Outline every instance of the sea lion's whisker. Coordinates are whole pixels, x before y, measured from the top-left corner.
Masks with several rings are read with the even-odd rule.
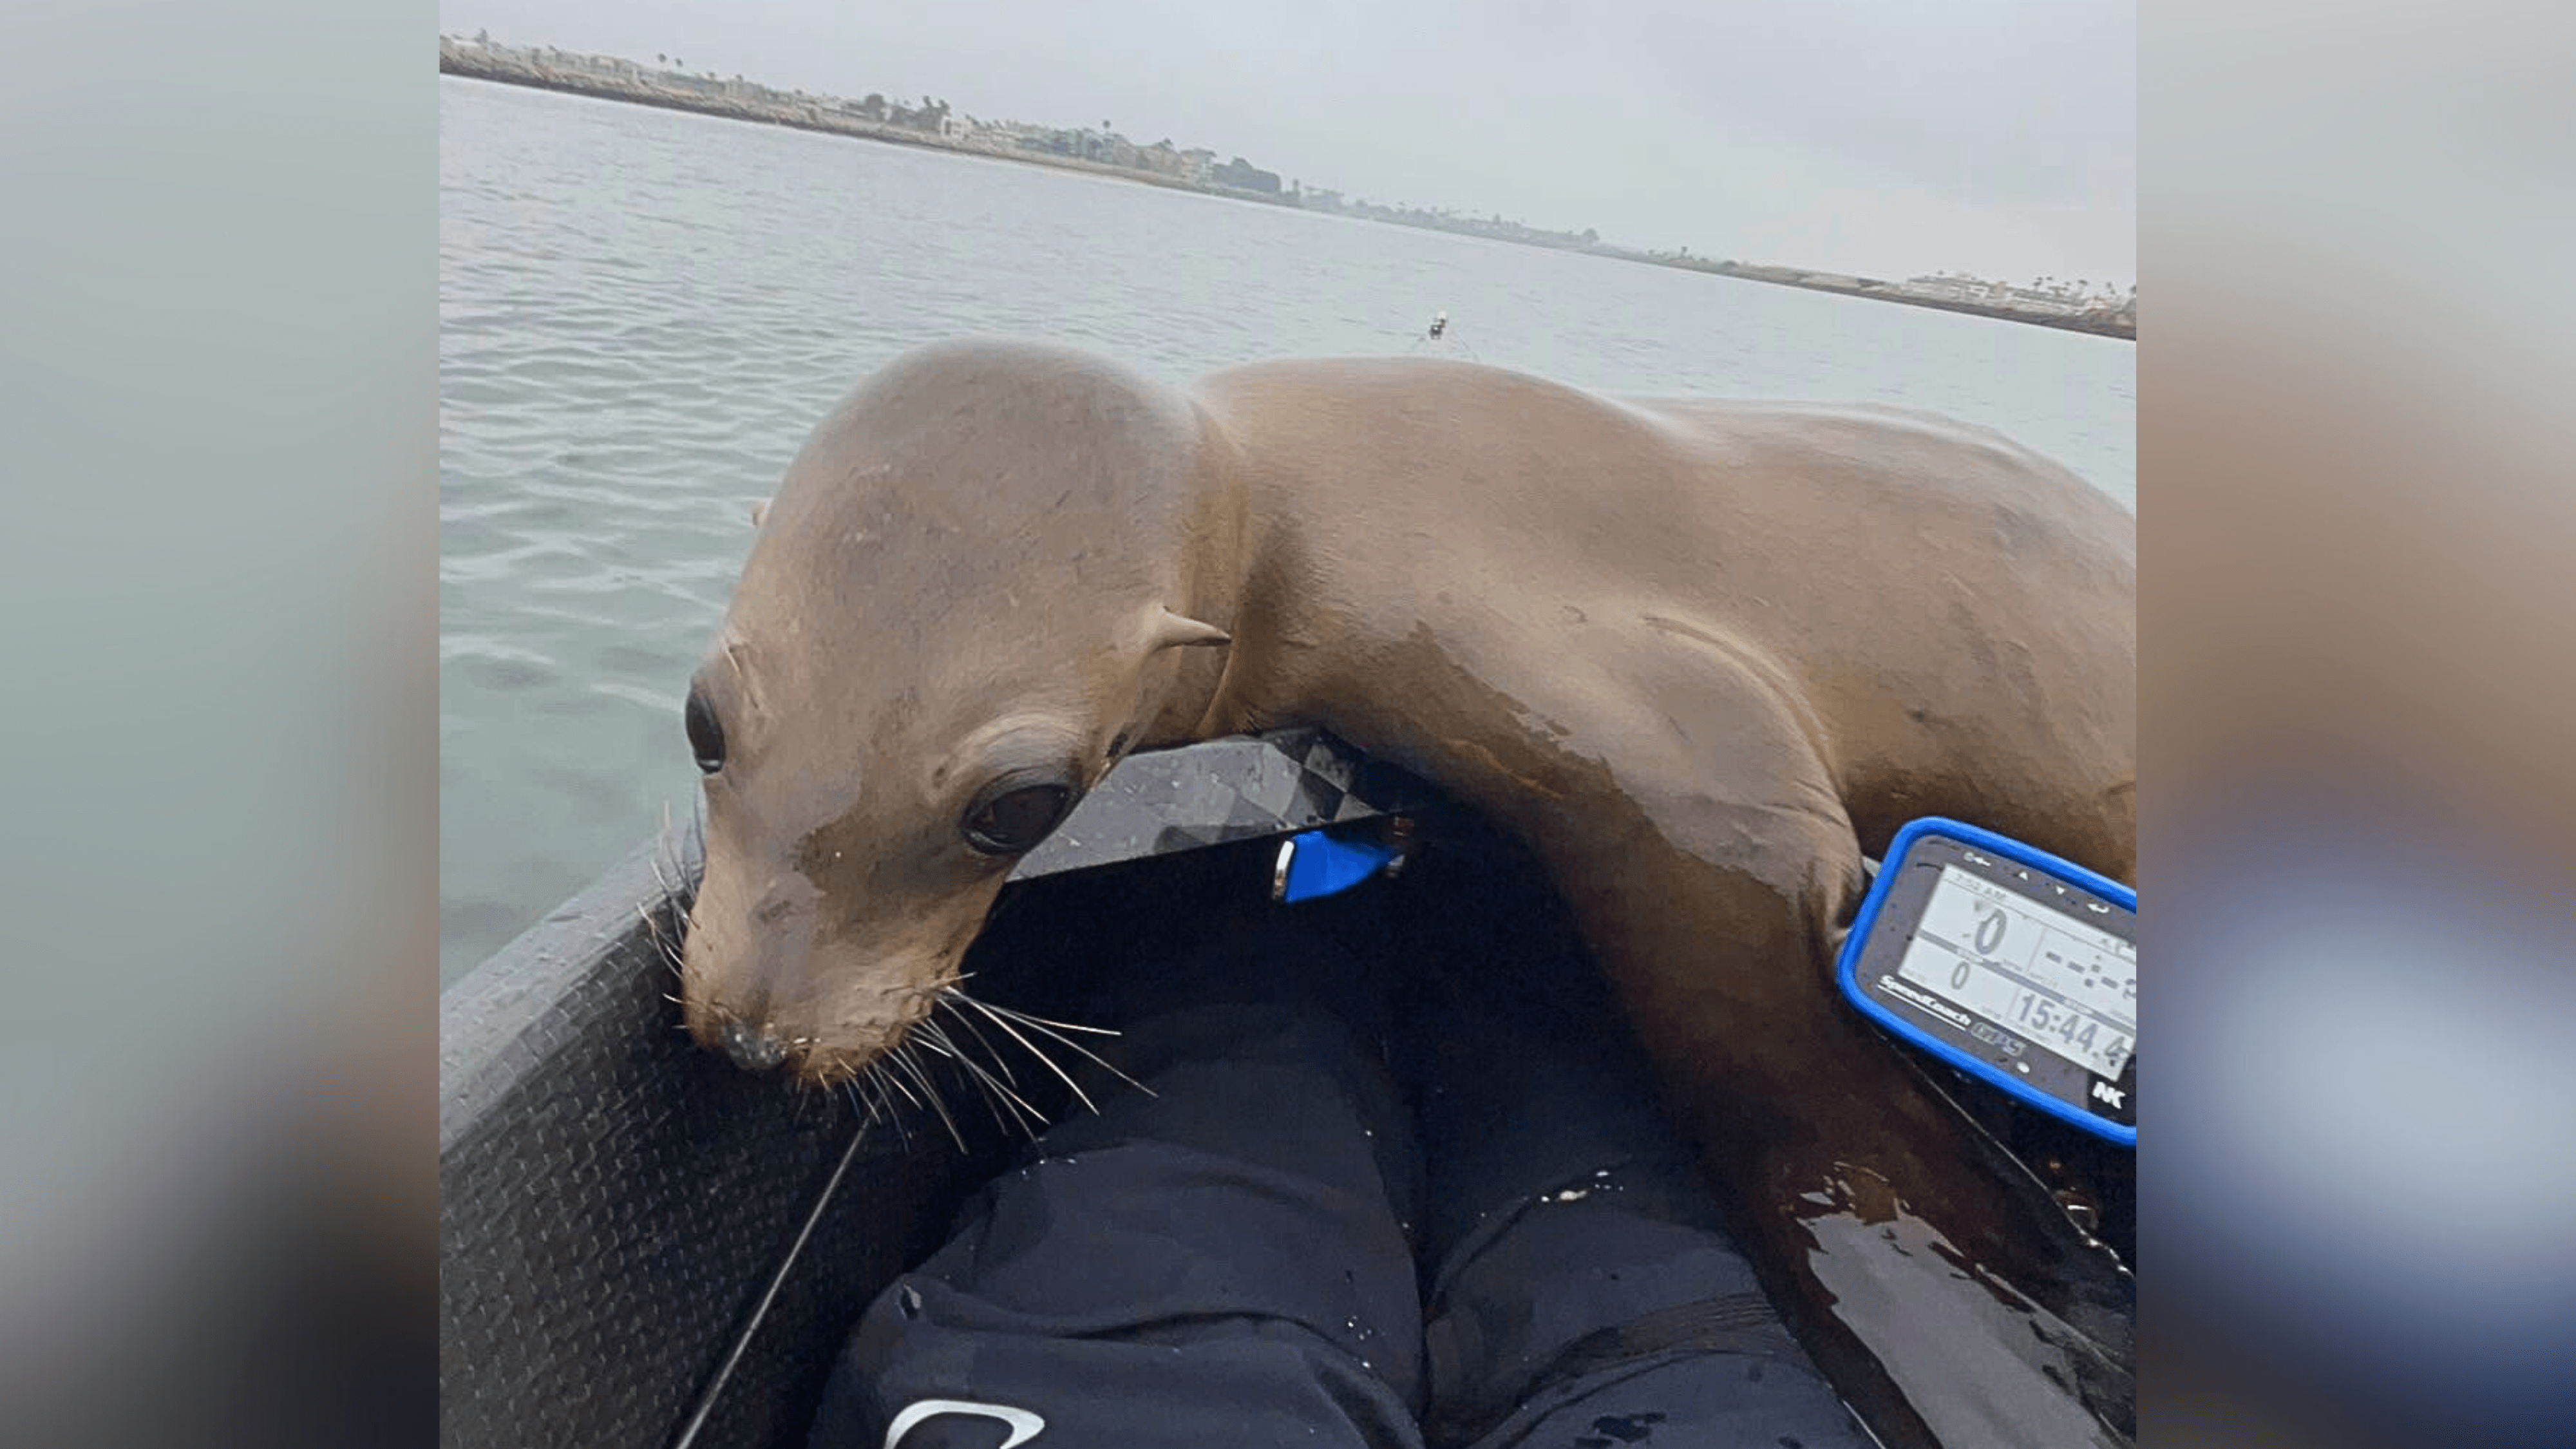
[[[646,859],[661,894],[659,907],[670,916],[667,924],[639,906],[657,951],[676,974],[685,974],[684,958],[674,939],[686,930],[689,903],[677,881],[685,875],[674,852],[668,873],[660,851],[671,849],[669,805],[667,799],[663,802],[663,828],[657,840],[657,851],[646,854]]]
[[[884,1069],[893,1058],[883,1057],[870,1069],[877,1074],[881,1086],[890,1087],[918,1110],[923,1105],[900,1077]]]
[[[1004,1007],[993,1007],[969,997],[980,1008],[990,1011],[1000,1011],[1029,1025],[1034,1029],[1062,1043],[1149,1096],[1158,1095],[1149,1088],[1079,1043],[1050,1029],[1050,1024]]]
[[[997,1123],[1007,1130],[1015,1128],[1033,1142],[1049,1124],[1048,1116],[1032,1104],[1009,1083],[996,1075],[993,1070],[961,1053],[959,1061],[969,1070],[989,1100],[995,1104]],[[1010,1120],[1001,1121],[1001,1109],[1006,1105],[1010,1111]]]
[[[905,994],[909,999],[924,996],[939,998],[962,993],[957,988],[978,973],[965,972],[920,986],[907,989]]]
[[[911,1026],[912,1039],[918,1040],[922,1045],[944,1057],[954,1060],[961,1060],[955,1044],[936,1021],[925,1018]]]
[[[976,1095],[984,1099],[984,1111],[992,1111],[992,1124],[1005,1132],[1025,1132],[1025,1124],[1018,1119],[1018,1109],[1010,1105],[1010,1114],[1005,1114],[1005,1103],[992,1089],[992,1075],[972,1062],[966,1062],[966,1073],[973,1082]]]
[[[997,1082],[980,1066],[975,1069],[988,1089],[988,1099],[995,1101],[997,1122],[1001,1117],[1000,1107],[1008,1106],[1011,1120],[999,1122],[1006,1130],[1015,1127],[1030,1141],[1035,1141],[1049,1124],[1045,1115],[1008,1087]]]
[[[916,1023],[911,1027],[906,1043],[916,1043],[943,1058],[971,1070],[973,1066],[961,1057],[955,1045],[937,1023],[925,1019]]]
[[[895,1130],[906,1151],[910,1151],[909,1135],[900,1113],[895,1107],[885,1088],[885,1082],[874,1063],[855,1079],[870,1088],[883,1108],[885,1119]]]
[[[866,1102],[858,1091],[855,1077],[838,1085],[849,1098],[854,1108],[863,1113],[866,1120],[872,1124],[882,1120],[881,1115],[873,1104]]]
[[[917,1055],[912,1055],[912,1040],[908,1037],[899,1042],[886,1055],[918,1088],[922,1088],[922,1101],[926,1101],[935,1112],[940,1104],[940,1092]]]
[[[927,1098],[933,1110],[947,1128],[961,1153],[968,1150],[961,1132],[945,1103],[944,1097],[918,1062],[910,1056],[905,1048],[899,1047],[894,1054],[894,1059],[902,1070],[911,1075]]]
[[[636,907],[640,919],[647,929],[647,933],[657,955],[675,974],[682,974],[682,957],[672,944],[665,931],[663,922],[647,907],[639,902]]]
[[[961,995],[959,999],[983,1012],[1006,1033],[1018,1041],[1072,1090],[1074,1094],[1090,1110],[1098,1116],[1098,1108],[1077,1082],[1050,1057],[1013,1026],[1010,1021],[976,998]]]
[[[685,930],[687,914],[676,893],[671,887],[664,885],[662,898],[658,904],[661,911],[667,913],[672,935]],[[654,923],[654,934],[657,943],[667,955],[677,955],[669,934],[665,933],[663,922],[657,918]]]
[[[1011,1070],[1006,1060],[983,1034],[972,1017],[967,1014],[958,1003],[972,1000],[962,992],[949,989],[942,992],[936,1004],[946,1006],[991,1058],[1005,1080],[1016,1086],[1016,1076]]]
[[[935,1038],[934,1045],[941,1048],[967,1070],[994,1111],[997,1123],[1007,1131],[1016,1126],[1034,1140],[1045,1119],[1017,1093],[997,1079],[990,1070],[968,1056],[958,1044],[948,1037],[943,1027],[935,1021],[924,1021],[915,1029],[924,1032],[926,1041]],[[1001,1114],[1005,1098],[1011,1106],[1016,1120],[1005,1120]],[[959,1015],[971,1027],[971,1020]]]
[[[1123,1034],[1115,1029],[1095,1027],[1056,1021],[1039,1017],[1008,1007],[997,1007],[1003,1011],[1026,1024],[1115,1037]]]
[[[970,1062],[969,1066],[986,1092],[988,1100],[994,1102],[998,1122],[1001,1107],[1007,1105],[1011,1112],[1011,1121],[1000,1122],[1006,1129],[1015,1126],[1033,1141],[1047,1125],[1046,1116],[1010,1087],[1000,1082],[984,1067]]]

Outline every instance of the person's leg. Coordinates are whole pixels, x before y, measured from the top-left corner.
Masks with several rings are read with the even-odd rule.
[[[1604,989],[1588,975],[1565,923],[1545,912],[1499,911],[1429,923],[1408,1018],[1422,1025],[1406,1049],[1427,1173],[1423,1247],[1430,1402],[1423,1425],[1432,1444],[1600,1449],[1632,1443],[1843,1449],[1872,1443],[1781,1322],[1720,1220],[1696,1163],[1669,1123]]]
[[[1159,1002],[1102,1050],[1155,1094],[1122,1085],[1093,1093],[1101,1115],[1074,1110],[968,1205],[957,1235],[918,1270],[895,1281],[868,1309],[836,1369],[811,1441],[816,1449],[882,1449],[898,1427],[897,1449],[1001,1445],[1042,1420],[1039,1449],[1103,1446],[1415,1446],[1422,1391],[1419,1306],[1413,1257],[1399,1218],[1410,1210],[1412,1156],[1402,1106],[1376,1048],[1346,1020],[1345,990],[1367,971],[1319,939],[1304,910],[1277,912],[1185,964],[1128,983],[1129,995]]]

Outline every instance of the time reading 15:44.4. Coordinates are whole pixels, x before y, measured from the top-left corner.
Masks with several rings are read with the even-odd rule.
[[[2036,1037],[2054,1037],[2070,1055],[2080,1055],[2108,1076],[2117,1076],[2131,1043],[2115,1026],[2104,1038],[2105,1023],[2090,1014],[2075,1010],[2034,991],[2017,991],[2011,1010],[2012,1021]]]

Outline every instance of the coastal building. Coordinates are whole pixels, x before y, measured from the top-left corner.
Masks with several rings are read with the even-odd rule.
[[[1224,165],[1213,168],[1211,179],[1215,184],[1238,190],[1275,195],[1282,191],[1282,179],[1278,174],[1253,165],[1239,155]]]
[[[2134,318],[2134,308],[2118,298],[2077,284],[2062,283],[2052,286],[2024,286],[1960,274],[1941,273],[1911,278],[1895,289],[1901,293],[1931,299],[2008,308],[2024,312],[2061,315],[2105,314],[2115,318]]]
[[[2008,302],[2012,290],[2008,284],[1964,275],[1953,275],[1944,273],[1910,278],[1898,290],[1911,294],[1946,301],[1997,304]]]
[[[710,75],[672,71],[662,73],[654,77],[655,84],[667,90],[680,90],[712,97],[720,97],[727,94],[727,84]]]

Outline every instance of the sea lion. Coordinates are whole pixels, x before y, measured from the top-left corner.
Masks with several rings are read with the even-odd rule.
[[[700,1042],[819,1083],[848,1078],[928,1014],[1020,855],[1126,752],[1289,723],[1316,723],[1424,776],[1526,842],[1566,897],[1772,1287],[1840,1388],[1888,1443],[2064,1445],[2131,1438],[2130,1276],[1836,998],[1831,961],[1864,884],[1859,862],[1914,816],[1973,819],[2128,882],[2134,878],[2134,516],[2067,471],[1986,430],[1888,409],[1607,397],[1482,365],[1404,358],[1263,363],[1219,371],[1183,389],[1056,347],[969,341],[913,351],[869,377],[813,431],[773,499],[684,712],[705,785],[705,870],[684,943],[685,1021]]]

